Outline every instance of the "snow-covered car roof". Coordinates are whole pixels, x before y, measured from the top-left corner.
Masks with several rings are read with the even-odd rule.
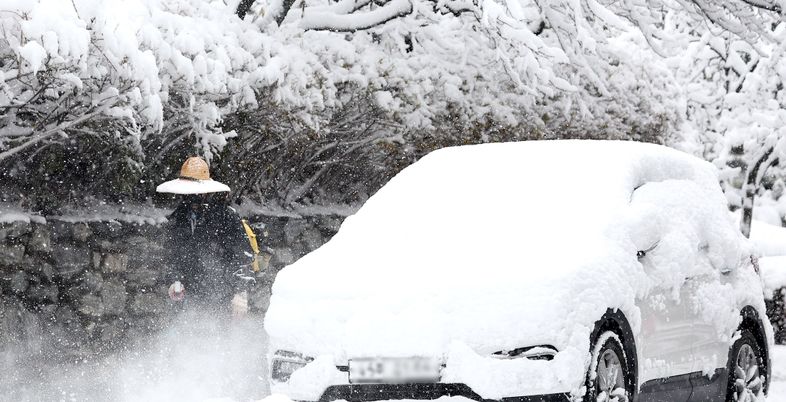
[[[634,299],[659,284],[678,286],[693,270],[734,268],[748,256],[747,246],[729,216],[713,165],[664,146],[630,142],[590,141],[545,141],[467,146],[437,150],[401,172],[367,202],[356,215],[347,218],[337,235],[328,243],[280,272],[274,285],[272,302],[266,318],[266,330],[279,346],[312,354],[332,354],[338,359],[366,355],[406,356],[444,352],[450,343],[458,340],[474,350],[544,344],[584,354],[590,326],[611,306],[635,312]],[[659,270],[646,273],[636,254],[638,250],[651,250],[646,256]],[[584,325],[587,333],[575,334],[574,328]]]

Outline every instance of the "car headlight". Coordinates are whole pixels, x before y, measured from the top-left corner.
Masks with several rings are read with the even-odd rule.
[[[532,360],[545,360],[549,361],[553,359],[557,353],[557,349],[550,345],[538,345],[540,346],[535,346],[520,348],[508,351],[499,351],[494,353],[493,357],[501,359],[515,359],[526,358]]]
[[[306,366],[306,365],[314,360],[314,358],[302,355],[302,354],[295,352],[280,350],[275,352],[272,360],[271,371],[271,378],[276,381],[282,382],[286,382],[295,371]]]

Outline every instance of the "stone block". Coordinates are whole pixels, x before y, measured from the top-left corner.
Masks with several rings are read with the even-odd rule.
[[[27,298],[39,302],[50,302],[54,304],[59,302],[59,293],[58,289],[56,285],[47,285],[39,283],[38,284],[34,284],[29,287],[26,293]]]
[[[4,242],[10,239],[17,239],[27,234],[32,230],[32,226],[29,222],[17,221],[12,222],[0,224],[0,242]]]
[[[316,223],[321,230],[327,234],[331,236],[336,233],[339,229],[343,221],[342,219],[337,217],[331,216],[320,216],[316,221]]]
[[[30,277],[26,272],[22,271],[18,271],[11,276],[10,287],[13,292],[19,294],[23,294],[29,288],[30,284]]]
[[[289,248],[290,251],[294,257],[295,261],[297,260],[311,251],[306,249],[305,245],[299,242],[296,243],[292,244],[291,244]]]
[[[273,250],[274,252],[272,260],[272,264],[280,267],[289,265],[295,262],[296,258],[291,249],[287,248],[281,248]]]
[[[263,313],[267,311],[270,303],[271,293],[271,289],[268,287],[261,287],[255,288],[249,295],[249,306],[252,311],[261,312]]]
[[[148,239],[140,236],[135,236],[126,241],[125,253],[128,257],[128,271],[140,269],[157,271],[162,269],[165,251],[160,243],[152,239]]]
[[[107,314],[120,315],[125,311],[126,307],[127,295],[126,288],[123,283],[117,280],[105,281],[100,293],[102,302],[104,306],[104,312]]]
[[[58,243],[62,243],[73,239],[73,224],[68,222],[63,221],[54,219],[50,219],[48,222],[48,226],[50,230],[50,235],[53,242]]]
[[[55,312],[57,311],[58,307],[56,304],[48,304],[50,305],[42,306],[39,308],[41,313],[46,321],[47,321],[47,325],[51,325],[51,323],[54,319]],[[56,291],[56,286],[55,289]]]
[[[85,286],[85,289],[92,293],[96,293],[100,292],[103,288],[105,282],[103,277],[100,273],[91,271],[85,271],[79,278],[79,283]]]
[[[39,261],[34,265],[38,268],[38,272],[42,277],[51,282],[54,279],[55,273],[54,267],[50,264],[44,261]]]
[[[287,244],[291,244],[295,242],[302,232],[306,230],[307,226],[305,221],[301,219],[294,218],[290,218],[284,226],[283,230],[284,234],[284,240]]]
[[[117,238],[128,234],[129,232],[125,225],[117,221],[104,221],[100,222],[91,222],[90,227],[93,234],[102,238]]]
[[[9,302],[0,300],[0,345],[8,345],[17,340],[20,329],[19,315],[18,315],[16,306]]]
[[[99,317],[105,314],[105,308],[101,298],[98,296],[92,294],[88,294],[81,297],[77,302],[77,311],[85,315],[95,317]]]
[[[321,234],[318,229],[311,227],[302,232],[301,236],[301,240],[307,251],[308,252],[312,251],[318,248],[324,244],[324,240]]]
[[[25,256],[22,262],[19,266],[19,268],[32,275],[50,282],[54,281],[55,271],[52,265],[42,258],[38,257]]]
[[[129,269],[124,276],[130,285],[138,287],[151,287],[157,284],[163,277],[163,272],[150,269]]]
[[[58,307],[55,313],[55,322],[61,326],[65,327],[69,329],[75,329],[79,324],[79,319],[72,308],[66,305],[62,305]]]
[[[102,259],[101,266],[101,271],[105,273],[121,273],[127,271],[128,261],[128,256],[124,254],[114,253],[104,254]]]
[[[86,243],[90,238],[94,234],[88,224],[82,222],[73,224],[71,228],[71,232],[72,238],[76,241],[80,243]]]
[[[134,296],[130,306],[131,312],[142,315],[149,314],[161,314],[167,311],[169,301],[165,293],[160,294],[147,292],[148,293],[140,293]]]
[[[0,345],[7,346],[11,345],[15,343],[21,353],[28,353],[30,357],[32,354],[40,352],[40,346],[42,335],[41,321],[37,314],[33,313],[20,303],[5,301],[0,301]]]
[[[57,275],[66,279],[70,279],[85,271],[91,265],[91,252],[87,249],[74,246],[54,246],[52,252],[52,257]]]
[[[20,244],[16,244],[10,245],[0,244],[0,266],[6,266],[15,267],[21,264],[25,254],[25,247]]]
[[[119,245],[109,240],[103,239],[105,240],[102,240],[98,241],[98,246],[102,254],[109,253],[116,253],[120,251],[119,249]]]
[[[51,233],[49,229],[42,225],[35,225],[34,229],[28,242],[27,248],[29,253],[49,254],[52,250],[51,239]]]
[[[97,270],[101,269],[102,254],[101,252],[93,251],[91,254],[91,267]]]
[[[117,319],[111,321],[98,324],[97,328],[98,338],[102,345],[113,346],[111,345],[117,346],[116,344],[121,341],[125,333],[125,322],[121,319]]]

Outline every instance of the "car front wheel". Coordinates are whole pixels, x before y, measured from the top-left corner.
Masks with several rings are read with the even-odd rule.
[[[742,329],[740,338],[736,340],[732,347],[729,360],[729,379],[726,402],[752,402],[763,400],[764,394],[765,378],[761,370],[764,363],[764,355],[752,332],[746,329]]]
[[[586,384],[587,389],[583,401],[588,402],[629,402],[631,392],[625,384],[630,384],[629,377],[631,372],[618,337],[614,332],[608,331],[601,334],[593,348],[592,361],[587,375]]]

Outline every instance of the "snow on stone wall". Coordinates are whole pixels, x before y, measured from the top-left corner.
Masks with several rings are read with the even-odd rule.
[[[167,299],[162,256],[164,251],[161,245],[163,230],[160,224],[106,220],[79,221],[72,216],[39,218],[33,222],[23,219],[0,223],[0,366],[18,367],[23,362],[51,360],[65,361],[110,353],[126,345],[128,341],[153,334],[166,327],[168,318],[175,314],[175,308]],[[250,297],[252,313],[261,315],[267,308],[272,283],[276,272],[324,243],[338,230],[343,216],[312,216],[254,217],[254,222],[263,222],[269,235],[264,243],[275,250],[269,273],[259,280]],[[24,381],[11,376],[4,381]]]

